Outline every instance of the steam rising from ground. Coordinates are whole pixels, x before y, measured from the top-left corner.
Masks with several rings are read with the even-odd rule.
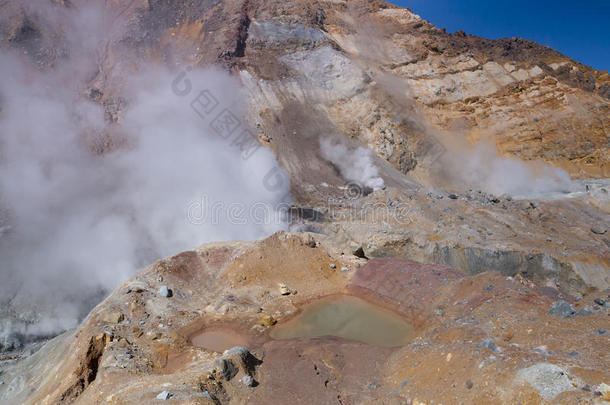
[[[323,158],[334,164],[338,169],[341,175],[345,180],[357,183],[362,186],[370,188],[374,190],[379,190],[384,188],[384,181],[379,175],[378,168],[374,165],[371,150],[363,147],[351,148],[341,142],[327,138],[320,138],[320,145]]]
[[[480,189],[497,195],[509,194],[515,197],[536,198],[555,193],[574,191],[578,186],[563,169],[550,166],[542,161],[526,162],[513,158],[499,156],[494,145],[485,139],[474,145],[467,141],[463,130],[455,129],[449,133],[438,131],[429,124],[412,97],[411,91],[406,82],[395,76],[384,74],[378,74],[375,81],[389,94],[396,105],[402,106],[400,110],[395,108],[396,119],[408,120],[412,126],[424,133],[431,146],[428,158],[429,162],[423,161],[431,173],[426,180],[436,186],[451,189],[467,188]]]
[[[391,49],[382,45],[392,43],[391,38],[394,32],[378,22],[362,18],[357,25],[359,29],[352,42],[359,56],[355,61],[361,60],[362,66],[373,79],[374,83],[388,96],[391,103],[384,106],[391,112],[397,122],[404,122],[417,131],[424,134],[427,142],[430,146],[428,155],[420,159],[419,166],[412,175],[428,185],[451,189],[462,188],[477,188],[495,194],[510,194],[516,197],[535,198],[555,193],[574,191],[579,187],[578,183],[571,180],[567,172],[542,162],[526,162],[516,159],[499,156],[494,145],[484,141],[472,146],[466,139],[464,130],[455,130],[445,133],[431,126],[415,99],[412,90],[405,79],[382,68],[374,69],[382,60],[387,64],[392,63]],[[352,8],[348,8],[353,19],[359,14]],[[403,58],[410,56],[406,53]]]
[[[437,165],[441,167],[440,172],[446,179],[452,179],[465,187],[478,188],[497,195],[508,194],[518,198],[541,198],[554,193],[566,193],[574,191],[580,186],[562,169],[553,167],[543,162],[534,162],[528,163],[517,159],[498,156],[495,146],[483,141],[475,145],[459,146],[454,142],[452,146],[440,160]]]
[[[261,147],[245,159],[241,150],[229,140],[221,138],[190,106],[200,90],[206,89],[238,117],[244,112],[243,94],[235,80],[224,73],[212,70],[192,71],[187,78],[193,89],[188,96],[177,95],[171,88],[176,76],[162,69],[150,69],[126,80],[127,107],[120,125],[109,125],[100,106],[82,97],[81,83],[61,68],[45,73],[30,70],[14,56],[4,52],[0,57],[0,205],[2,209],[0,245],[0,304],[16,293],[15,302],[55,310],[55,319],[39,324],[37,332],[51,333],[74,325],[106,291],[114,288],[140,268],[159,258],[188,249],[209,241],[256,239],[285,228],[276,208],[290,197],[288,177],[278,166],[271,151]],[[109,137],[122,140],[114,151],[94,155],[87,140]]]

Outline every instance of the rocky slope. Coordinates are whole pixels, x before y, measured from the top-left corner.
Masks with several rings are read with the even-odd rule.
[[[556,52],[523,39],[491,40],[440,30],[408,10],[380,1],[186,1],[136,0],[128,2],[53,1],[52,11],[12,0],[0,3],[0,44],[23,53],[34,71],[46,71],[72,57],[73,39],[61,23],[62,17],[92,4],[103,9],[109,34],[95,45],[95,71],[81,84],[83,97],[103,105],[109,130],[90,148],[96,154],[124,147],[120,132],[123,113],[130,105],[124,96],[125,76],[153,62],[176,71],[175,89],[184,89],[193,68],[217,65],[236,76],[249,95],[246,119],[261,144],[272,149],[290,176],[294,205],[289,212],[292,233],[279,233],[261,241],[211,244],[158,261],[135,276],[94,309],[78,328],[25,351],[8,353],[0,364],[0,400],[9,403],[162,403],[165,399],[177,403],[267,403],[289,399],[295,403],[590,403],[610,401],[609,348],[610,247],[608,213],[610,77]],[[309,303],[342,294],[351,294],[399,315],[414,328],[409,345],[389,348],[329,337],[282,340],[269,336],[275,324],[300,314]],[[344,173],[358,146],[374,150],[370,165],[386,187],[369,187]],[[225,353],[194,345],[193,337],[203,331],[217,331],[236,348]],[[565,169],[574,179],[587,178],[585,183],[557,182],[548,165]],[[539,184],[568,184],[571,194],[542,195]],[[344,144],[347,152],[336,155],[325,152],[324,139]],[[508,171],[518,179],[512,188],[499,183]]]
[[[333,246],[332,238],[317,234],[281,234],[256,242],[215,244],[159,261],[125,284],[94,310],[76,333],[67,333],[52,340],[32,356],[3,367],[1,397],[9,403],[162,403],[166,394],[172,403],[266,403],[290,399],[291,403],[539,403],[546,400],[564,404],[608,400],[605,383],[610,377],[608,373],[608,308],[592,303],[593,295],[572,308],[573,298],[518,276],[509,278],[493,270],[473,277],[449,267],[419,264],[402,259],[361,259]],[[387,348],[329,337],[281,340],[270,339],[268,331],[314,299],[346,293],[390,309],[412,324],[414,331],[408,346]],[[241,345],[222,354],[193,344],[197,332],[210,330],[227,332],[223,346]],[[172,293],[168,298],[161,287],[168,286]]]

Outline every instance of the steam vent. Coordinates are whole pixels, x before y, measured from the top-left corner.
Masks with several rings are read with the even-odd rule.
[[[488,39],[438,28],[412,11],[381,0],[3,0],[0,9],[0,404],[325,404],[362,405],[535,404],[610,404],[610,76],[554,50],[522,38]]]

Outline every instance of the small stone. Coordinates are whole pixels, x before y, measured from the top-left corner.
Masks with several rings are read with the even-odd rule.
[[[341,266],[341,271],[345,272],[349,272],[351,270],[347,267],[343,266],[342,268]]]
[[[249,387],[252,387],[254,384],[254,380],[251,376],[247,375],[243,377],[240,380],[241,383]]]
[[[260,325],[269,327],[275,325],[277,322],[277,320],[270,315],[265,314],[260,316],[257,323]]]
[[[318,245],[317,244],[314,238],[310,235],[309,234],[304,243],[306,247],[314,248]]]
[[[333,263],[331,263],[330,266],[331,269],[336,269],[336,265]]]
[[[567,354],[570,356],[577,356],[580,354],[576,351],[573,351]]]
[[[354,256],[359,257],[357,258],[367,259],[366,255],[365,254],[364,249],[361,247],[359,247],[353,252]]]
[[[103,323],[117,324],[123,321],[124,319],[124,315],[120,312],[115,312],[111,313],[107,313],[103,314],[102,319]]]
[[[473,384],[471,380],[467,380],[466,383],[466,388],[470,390],[471,388],[472,390]]]
[[[157,395],[156,398],[156,399],[163,400],[167,400],[173,395],[169,392],[167,391],[163,391]]]
[[[291,290],[284,284],[279,284],[279,288],[280,294],[286,296],[284,295],[289,295],[291,294]]]
[[[160,332],[156,331],[148,331],[146,334],[147,337],[152,340],[157,340],[161,338],[162,336],[162,334]]]
[[[210,394],[209,391],[205,390],[207,391],[204,391],[202,395],[204,395],[202,396],[209,399],[213,399],[212,398]]]
[[[559,300],[552,305],[549,314],[554,315],[562,316],[563,318],[567,318],[575,316],[576,312],[571,304],[563,300]]]
[[[604,306],[606,302],[605,300],[599,298],[595,298],[597,299],[594,299],[594,301],[597,305],[602,306]]]
[[[607,229],[608,228],[597,225],[590,228],[591,232],[598,235],[603,235],[607,233]]]
[[[127,286],[126,293],[133,293],[131,292],[139,293],[144,292],[148,286],[144,283],[139,281],[134,281]]]
[[[606,330],[602,328],[598,329],[598,334],[600,335],[604,335],[606,332]]]
[[[535,353],[543,355],[552,355],[552,352],[547,350],[547,347],[545,346],[540,346],[534,349],[534,351]]]
[[[171,298],[173,294],[171,289],[170,289],[165,285],[164,285],[160,287],[158,291],[161,296],[169,298],[170,296]]]
[[[448,195],[448,198],[453,200],[457,200],[458,198],[459,197],[455,194],[452,193]]]
[[[159,276],[158,279],[159,282],[163,282],[163,276]]]
[[[478,346],[477,344],[477,348],[486,348],[494,352],[498,352],[500,351],[495,344],[492,339],[484,339]]]

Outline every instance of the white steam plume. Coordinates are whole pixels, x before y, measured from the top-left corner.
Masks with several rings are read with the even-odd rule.
[[[245,110],[241,88],[228,74],[213,70],[191,71],[187,77],[192,88],[191,94],[179,96],[171,88],[176,76],[162,69],[149,69],[125,80],[127,104],[121,124],[107,125],[102,107],[81,97],[80,83],[62,72],[62,67],[47,73],[31,70],[22,62],[4,50],[0,56],[0,209],[0,228],[6,227],[0,238],[0,302],[16,293],[12,304],[38,309],[45,307],[51,319],[39,324],[38,333],[53,333],[74,325],[100,296],[100,292],[113,289],[137,270],[159,258],[195,247],[208,241],[255,239],[285,228],[277,209],[290,198],[288,176],[278,165],[271,151],[262,147],[246,157],[232,138],[224,139],[211,129],[210,124],[193,110],[191,103],[204,88],[220,102],[215,114],[226,106],[239,118]],[[116,150],[93,154],[85,135],[109,132],[121,132],[122,143]]]
[[[409,51],[404,49],[394,49],[383,46],[391,43],[394,32],[378,22],[363,18],[358,21],[358,28],[353,43],[357,50],[362,66],[392,102],[384,105],[394,116],[395,121],[405,121],[425,135],[427,143],[431,145],[428,156],[421,156],[414,171],[408,174],[424,184],[448,189],[465,188],[477,188],[498,195],[507,193],[519,198],[544,198],[556,196],[579,188],[578,183],[571,180],[569,174],[564,170],[539,161],[535,162],[525,162],[519,159],[499,156],[495,146],[484,141],[472,146],[466,139],[467,132],[465,128],[451,130],[446,132],[432,126],[414,97],[414,93],[405,77],[390,73],[381,66],[396,62],[391,53],[401,51],[401,58],[409,58]],[[442,157],[437,153],[444,150]],[[351,13],[354,18],[358,13]]]
[[[439,170],[440,177],[452,182],[453,186],[476,188],[498,195],[508,194],[516,198],[544,198],[574,191],[579,188],[578,183],[572,180],[567,172],[563,169],[551,166],[541,161],[526,162],[513,158],[499,156],[493,144],[483,141],[471,146],[468,142],[452,140],[449,144],[448,150],[436,164]]]
[[[320,138],[320,145],[322,157],[337,167],[341,175],[345,180],[358,183],[359,185],[370,188],[374,190],[379,190],[385,187],[383,179],[379,175],[378,168],[374,165],[371,150],[361,147],[355,148],[351,148],[341,142],[327,138]]]

